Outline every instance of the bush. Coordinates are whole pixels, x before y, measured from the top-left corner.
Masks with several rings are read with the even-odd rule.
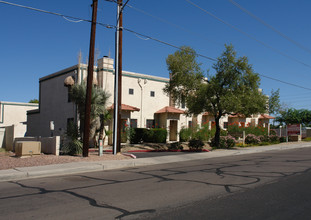
[[[201,141],[203,140],[196,139],[193,139],[189,140],[189,149],[191,150],[198,151],[202,150],[202,149],[204,145],[205,144]]]
[[[278,136],[274,135],[270,135],[269,138],[269,142],[275,143],[280,142],[280,138]]]
[[[286,142],[286,137],[280,137],[279,140],[281,142]]]
[[[276,131],[274,130],[270,130],[270,135],[276,135]]]
[[[167,131],[166,129],[160,128],[153,128],[155,129],[150,129],[151,132],[152,130],[152,142],[157,143],[166,143]]]
[[[81,154],[82,152],[83,147],[83,143],[79,140],[80,138],[79,130],[77,124],[73,123],[75,122],[70,122],[68,125],[66,132],[66,136],[65,137],[66,139],[62,145],[60,150],[62,154],[75,155]]]
[[[229,125],[227,130],[230,135],[237,137],[242,137],[243,133],[244,130],[246,135],[251,134],[255,134],[253,135],[259,136],[263,135],[263,136],[268,134],[268,129],[267,127],[257,126],[258,127],[252,126],[248,126],[242,127],[244,126],[239,126],[239,124],[235,123]]]
[[[134,128],[130,129],[130,136],[129,134],[131,144],[138,144],[143,142],[156,143],[166,143],[167,131],[166,129],[160,128],[149,129],[145,128]]]
[[[192,128],[182,128],[180,131],[179,135],[180,139],[181,142],[185,142],[190,140],[192,136],[193,130]]]
[[[311,141],[311,137],[307,137],[303,139],[302,140],[302,141],[306,141],[307,142]]]
[[[215,139],[215,138],[212,139],[210,143],[210,144],[212,147],[223,148],[227,149],[232,148],[236,145],[236,141],[235,138],[230,135],[226,136],[222,136],[220,137],[219,146],[216,146]]]
[[[260,142],[270,142],[269,136],[265,135],[261,135],[257,137],[260,139]]]
[[[73,155],[77,155],[82,154],[83,147],[83,143],[79,140],[76,139],[72,139],[70,140],[64,144],[63,145],[61,149],[63,155],[64,154]]]
[[[168,147],[169,150],[183,150],[183,146],[181,146],[180,142],[175,142],[171,143]]]
[[[261,139],[253,134],[248,134],[245,139],[245,143],[248,144],[259,144],[260,140]]]
[[[143,142],[144,130],[147,130],[144,128],[131,128],[130,131],[130,143],[133,144],[138,144]]]
[[[204,125],[199,129],[197,130],[193,136],[193,138],[203,141],[208,141],[210,139],[212,131],[210,129],[209,131],[208,125]]]

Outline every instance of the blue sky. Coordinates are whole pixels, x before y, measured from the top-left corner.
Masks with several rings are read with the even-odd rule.
[[[310,40],[311,28],[311,1],[307,0],[234,0],[241,6],[267,23],[287,37],[299,44],[303,49],[278,34],[241,10],[229,0],[130,0],[124,11],[124,27],[178,46],[187,45],[195,49],[198,53],[209,57],[218,58],[224,49],[224,44],[232,44],[240,56],[247,56],[254,69],[258,73],[290,83],[311,89],[311,44]],[[81,49],[84,63],[88,56],[90,32],[90,23],[84,22],[71,22],[61,17],[42,13],[0,3],[0,25],[1,29],[0,40],[0,59],[1,63],[0,100],[4,101],[27,102],[31,99],[38,98],[39,91],[39,78],[76,64],[78,60],[78,54]],[[123,41],[123,70],[165,77],[169,77],[165,60],[169,54],[174,53],[176,49],[125,31]],[[11,2],[85,19],[91,19],[91,0],[22,0],[7,0]],[[280,88],[281,100],[290,107],[311,109],[311,90],[299,88],[261,77],[261,87],[265,94],[270,94],[271,90]],[[97,56],[101,57],[110,53],[114,58],[114,31],[98,25],[96,35]],[[115,25],[116,19],[116,3],[99,0],[98,21],[102,23]],[[213,73],[212,65],[213,61],[198,57],[198,61],[202,64],[202,68]],[[229,26],[207,13],[211,13],[226,22]],[[248,37],[235,29],[237,29],[252,37]],[[201,9],[188,2],[190,1],[198,5]]]

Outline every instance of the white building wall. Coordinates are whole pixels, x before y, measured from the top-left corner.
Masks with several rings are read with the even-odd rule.
[[[87,65],[83,64],[79,64],[47,76],[40,79],[40,108],[38,112],[30,111],[28,117],[29,136],[51,136],[50,125],[50,121],[54,121],[55,129],[52,135],[61,135],[66,131],[68,117],[77,120],[76,106],[72,102],[68,102],[68,88],[64,86],[64,81],[66,77],[73,76],[77,84],[87,79]],[[127,116],[133,119],[137,119],[137,127],[146,127],[146,123],[147,119],[152,119],[159,118],[158,123],[168,127],[169,125],[162,116],[155,116],[155,112],[169,105],[169,97],[162,91],[169,79],[149,75],[123,71],[122,84],[122,104],[130,105],[141,110],[132,112]],[[106,106],[109,107],[114,103],[114,62],[112,58],[105,57],[98,60],[98,67],[94,67],[94,74],[93,78],[97,81],[98,86],[111,95]],[[178,131],[183,127],[188,127],[190,121],[195,124],[192,117],[181,114],[178,119]],[[202,115],[197,115],[197,123],[200,127],[202,123]],[[220,123],[223,128],[224,122],[228,122],[228,116],[221,118]],[[251,118],[247,118],[246,123],[251,122]],[[132,89],[133,94],[130,94],[129,89]],[[180,105],[176,107],[185,110]],[[151,96],[151,92],[154,92],[154,97]]]
[[[0,148],[4,147],[8,150],[12,150],[12,145],[14,138],[19,137],[24,137],[26,132],[26,131],[27,111],[30,110],[38,109],[38,104],[34,103],[27,103],[7,102],[0,102],[0,127],[2,127],[0,137]],[[4,138],[5,135],[5,140]]]
[[[5,102],[1,101],[0,104],[0,127],[2,127],[20,124],[21,123],[25,123],[27,120],[27,111],[30,110],[37,109],[39,105],[35,103],[29,103],[9,102]]]

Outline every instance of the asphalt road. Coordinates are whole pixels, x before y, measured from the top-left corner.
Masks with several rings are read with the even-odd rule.
[[[311,147],[293,150],[273,151],[263,153],[226,157],[142,167],[131,168],[111,171],[97,172],[84,174],[6,182],[0,183],[0,219],[191,219],[310,219],[311,172]]]

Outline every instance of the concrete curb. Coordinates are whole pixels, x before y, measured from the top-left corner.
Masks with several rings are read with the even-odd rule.
[[[155,165],[169,163],[204,159],[239,155],[256,153],[279,150],[295,149],[302,148],[311,147],[311,143],[305,142],[300,142],[298,143],[289,143],[267,146],[252,147],[230,150],[217,150],[209,152],[176,155],[172,155],[156,157],[122,160],[103,161],[85,162],[78,162],[61,164],[57,164],[33,167],[26,167],[4,170],[0,170],[0,182],[15,180],[20,180],[43,177],[58,176],[90,172],[102,171],[109,170],[133,167],[142,166]]]

